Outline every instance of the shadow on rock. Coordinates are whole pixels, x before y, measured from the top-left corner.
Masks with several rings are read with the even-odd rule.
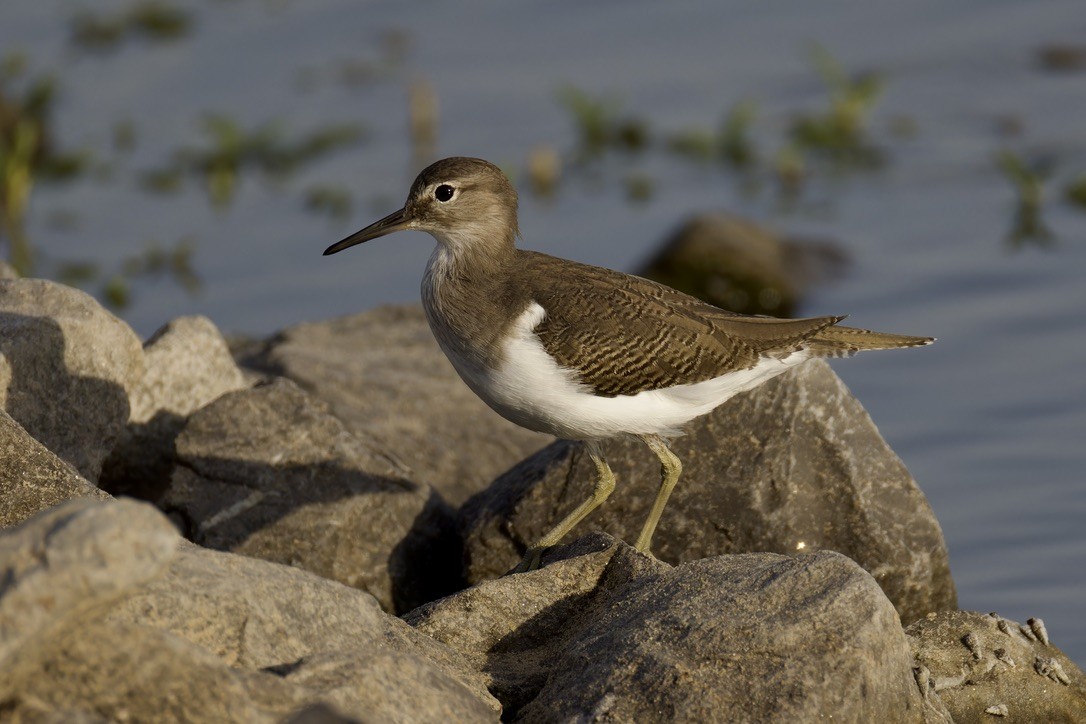
[[[71,356],[62,327],[51,318],[0,312],[0,354],[0,386],[4,408],[29,434],[91,481],[97,480],[104,459],[128,418],[129,402],[125,388],[118,383],[70,371],[66,357]]]
[[[827,551],[793,557],[767,553],[718,556],[671,567],[604,536],[592,535],[548,555],[541,570],[488,581],[405,615],[410,624],[460,652],[489,678],[489,690],[502,702],[504,721],[714,721],[724,712],[741,712],[740,719],[754,721],[806,721],[830,717],[847,721],[876,721],[893,711],[895,722],[935,721],[914,680],[911,655],[895,609],[869,574],[843,555]]]
[[[349,433],[322,405],[288,381],[280,379],[253,389],[229,393],[190,417],[176,441],[176,467],[160,506],[183,519],[190,540],[205,546],[296,566],[372,593],[388,611],[404,611],[463,587],[459,575],[460,545],[452,523],[452,511],[433,490],[410,481],[411,473]]]

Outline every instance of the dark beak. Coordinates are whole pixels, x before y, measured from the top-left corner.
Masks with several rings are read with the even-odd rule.
[[[392,233],[410,228],[411,219],[406,216],[405,209],[401,209],[370,225],[327,248],[322,254],[331,255],[355,245]]]

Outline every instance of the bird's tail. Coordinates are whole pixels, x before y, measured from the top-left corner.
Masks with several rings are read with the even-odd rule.
[[[928,345],[935,341],[935,338],[882,333],[857,328],[830,326],[825,328],[806,340],[804,345],[814,357],[847,357],[859,351],[915,347]]]

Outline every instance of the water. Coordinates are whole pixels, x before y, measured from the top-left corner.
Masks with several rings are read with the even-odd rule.
[[[112,54],[80,58],[65,44],[64,11],[48,3],[6,3],[0,11],[0,49],[26,49],[35,68],[54,68],[62,79],[57,135],[69,146],[91,146],[107,159],[115,121],[129,119],[137,130],[137,147],[115,163],[113,180],[38,189],[28,232],[54,258],[94,258],[113,265],[155,238],[166,245],[192,233],[204,292],[192,298],[168,280],[135,284],[136,303],[123,315],[144,335],[178,314],[205,313],[225,330],[261,334],[295,323],[417,298],[419,277],[433,242],[418,234],[401,234],[327,260],[322,248],[398,206],[416,169],[410,164],[405,87],[413,77],[428,78],[440,100],[440,155],[470,154],[521,167],[530,148],[544,143],[568,151],[574,140],[571,118],[555,101],[556,90],[569,83],[593,94],[613,94],[660,132],[714,124],[734,102],[751,96],[761,104],[758,138],[772,152],[792,110],[824,106],[825,91],[807,59],[810,43],[819,42],[851,69],[877,69],[887,84],[871,126],[890,150],[885,170],[821,183],[814,195],[826,203],[783,215],[772,192],[746,198],[726,172],[655,155],[605,164],[604,183],[570,182],[549,202],[523,193],[521,226],[528,247],[592,263],[634,269],[687,213],[725,209],[766,220],[780,229],[836,238],[854,259],[849,276],[808,296],[804,314],[850,313],[854,325],[940,337],[938,345],[922,350],[869,355],[835,365],[925,490],[945,531],[962,608],[1044,619],[1053,640],[1081,664],[1086,662],[1086,627],[1080,615],[1086,594],[1086,445],[1086,316],[1086,213],[1058,200],[1059,185],[1074,171],[1086,173],[1086,72],[1042,73],[1034,56],[1040,45],[1086,38],[1086,13],[1079,2],[825,2],[817,4],[669,3],[546,3],[248,2],[191,5],[199,21],[191,37],[160,47],[136,40]],[[136,172],[163,164],[176,146],[201,144],[198,119],[205,110],[227,112],[248,127],[276,117],[294,132],[333,122],[363,121],[372,140],[314,164],[279,186],[246,177],[231,208],[214,213],[197,185],[169,198],[150,197],[136,190]],[[992,161],[1004,146],[1047,153],[1060,160],[1043,217],[1057,237],[1052,248],[1008,246],[1015,195]],[[386,79],[351,88],[326,79],[307,92],[299,89],[299,73],[308,67],[327,79],[338,60],[380,58],[380,37],[391,29],[407,34],[407,60]],[[349,222],[332,222],[304,211],[301,191],[314,182],[347,185],[358,202]],[[627,204],[619,181],[629,168],[651,176],[656,192],[646,205]],[[58,208],[78,214],[78,229],[59,231],[45,221]],[[900,115],[914,120],[916,136],[896,139],[885,129]],[[1009,117],[1024,130],[1015,138],[1000,134]]]

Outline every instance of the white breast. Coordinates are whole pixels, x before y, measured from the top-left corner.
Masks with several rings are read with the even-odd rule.
[[[511,327],[500,367],[486,370],[472,369],[445,350],[465,382],[495,411],[521,426],[567,439],[604,439],[629,434],[658,434],[668,436],[679,434],[684,424],[710,411],[736,394],[749,390],[807,359],[807,352],[800,351],[782,359],[762,359],[755,367],[701,382],[613,397],[599,397],[577,379],[576,372],[561,367],[548,355],[534,330],[545,316],[545,309],[533,302]]]

